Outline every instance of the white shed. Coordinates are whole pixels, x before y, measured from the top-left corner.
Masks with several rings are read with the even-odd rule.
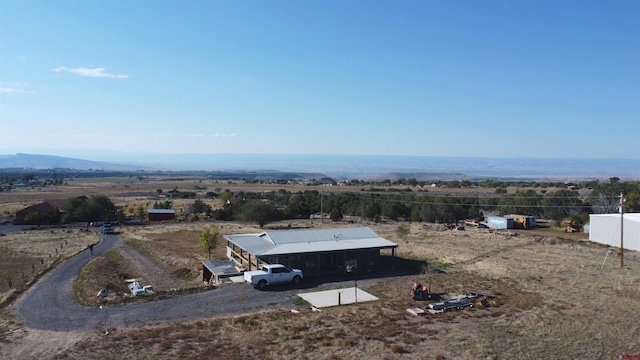
[[[620,247],[621,221],[619,212],[612,214],[594,214],[590,215],[590,219],[589,240],[599,243],[616,247]],[[624,221],[623,228],[623,235],[624,233],[623,246],[626,249],[640,251],[640,213],[626,213],[622,216]]]

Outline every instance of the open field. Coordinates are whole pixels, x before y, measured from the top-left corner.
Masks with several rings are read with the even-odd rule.
[[[89,244],[98,242],[99,238],[95,233],[79,228],[49,228],[43,229],[33,228],[33,229],[6,234],[0,237],[0,256],[2,260],[0,264],[0,304],[10,301],[34,283],[42,275],[65,259],[76,254],[80,251],[86,250]]]
[[[617,250],[586,242],[586,234],[568,234],[552,229],[491,234],[483,229],[460,231],[443,230],[436,224],[413,223],[408,235],[401,238],[395,233],[399,223],[363,223],[383,237],[398,243],[398,270],[390,276],[365,278],[358,281],[359,287],[378,297],[378,301],[312,311],[302,301],[290,303],[299,313],[277,310],[204,318],[195,321],[116,328],[107,337],[100,331],[66,333],[25,329],[3,309],[0,357],[79,359],[144,358],[181,359],[218,357],[236,358],[327,359],[360,358],[386,359],[527,358],[573,359],[578,358],[613,358],[617,355],[638,355],[640,349],[640,253],[625,251],[625,266],[621,269]],[[198,287],[201,261],[207,259],[207,253],[198,247],[198,233],[208,224],[187,222],[118,229],[127,246],[135,250],[122,259],[128,271],[153,282],[155,288],[169,290],[175,287]],[[487,291],[497,296],[490,307],[417,317],[408,313],[407,308],[427,305],[410,299],[409,291],[415,281],[431,284],[432,291],[459,294],[469,290]],[[17,261],[35,235],[9,234],[0,239],[2,244]],[[52,233],[49,229],[32,232],[51,239],[52,247],[37,254],[60,247],[62,234],[77,236],[82,233],[76,229],[69,233]],[[223,222],[221,233],[256,232],[257,227]],[[290,222],[293,227],[322,226],[350,226],[328,222]],[[425,261],[445,272],[425,274],[416,269]],[[323,283],[318,289],[353,286],[353,281]],[[248,297],[256,290],[242,283],[224,286],[244,287]],[[85,248],[93,238],[89,237],[78,242],[77,251]],[[224,249],[220,245],[212,257],[224,257]],[[141,266],[138,256],[143,256],[149,263]]]

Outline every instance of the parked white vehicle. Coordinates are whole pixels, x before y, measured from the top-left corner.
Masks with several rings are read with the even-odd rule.
[[[249,271],[244,272],[244,280],[255,287],[262,289],[271,284],[288,283],[298,284],[303,278],[303,274],[302,270],[296,269],[290,269],[283,265],[279,264],[264,264],[261,270]]]
[[[115,231],[114,226],[110,224],[103,224],[101,230],[102,234],[113,234]]]

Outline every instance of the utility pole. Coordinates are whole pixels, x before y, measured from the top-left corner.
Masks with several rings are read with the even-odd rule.
[[[620,265],[622,269],[624,265],[624,258],[623,237],[623,219],[624,211],[623,207],[624,201],[623,193],[621,191],[620,198],[620,213],[621,217],[620,246],[621,254],[620,259],[621,263]]]
[[[322,192],[320,192],[320,204],[321,210],[320,208],[321,223],[323,223],[323,199]]]

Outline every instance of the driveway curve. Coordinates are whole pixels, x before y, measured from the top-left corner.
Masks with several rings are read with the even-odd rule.
[[[270,309],[283,308],[285,304],[290,303],[290,296],[296,291],[258,291],[242,284],[228,284],[214,290],[164,300],[101,308],[79,305],[72,300],[72,282],[80,271],[92,258],[88,250],[86,250],[60,264],[57,268],[46,275],[18,300],[12,312],[23,320],[26,327],[43,330],[68,331],[95,329],[110,327],[135,326],[148,323],[194,320],[200,318]],[[104,235],[100,244],[94,246],[94,255],[101,255],[124,243],[117,235]]]

